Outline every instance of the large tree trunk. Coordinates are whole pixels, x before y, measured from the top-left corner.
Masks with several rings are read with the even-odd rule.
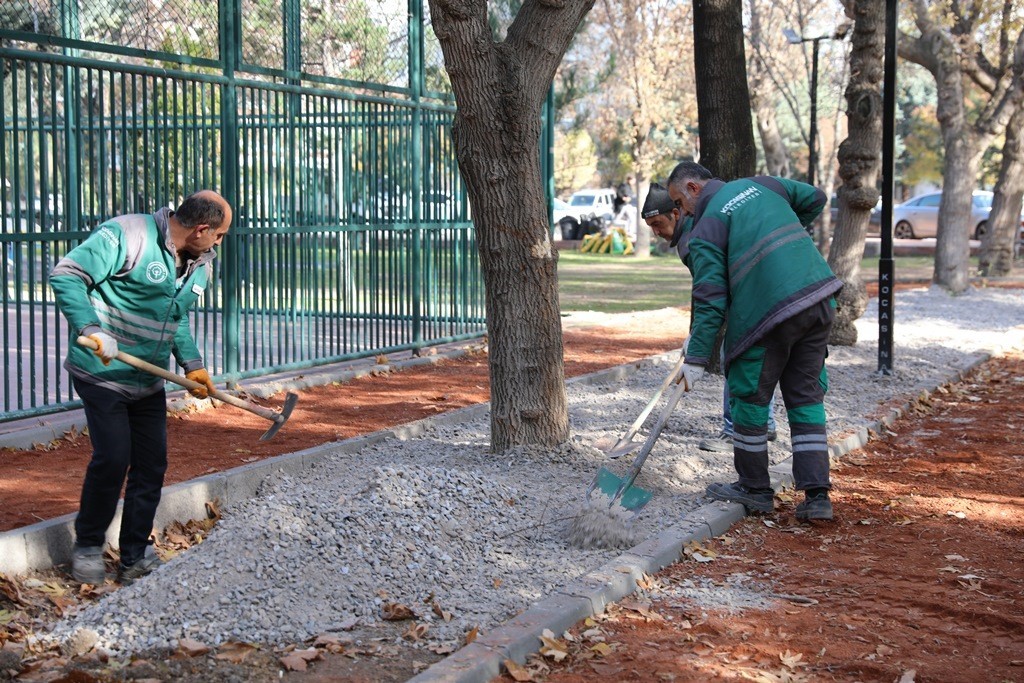
[[[697,0],[694,4],[694,59],[700,143],[700,162],[724,181],[754,175],[756,168],[756,149],[751,118],[751,102],[747,82],[742,19],[742,0]]]
[[[752,110],[754,114],[765,162],[766,171],[769,175],[789,177],[791,172],[788,152],[778,126],[775,97],[777,95],[759,51],[767,49],[759,3],[755,0],[748,0],[750,18],[749,31],[752,48],[748,77]]]
[[[983,236],[979,263],[981,276],[1006,276],[1012,272],[1015,246],[1020,227],[1020,217],[1024,195],[1024,106],[1019,105],[1006,130],[1000,171],[986,232]]]
[[[697,0],[694,4],[694,59],[700,143],[700,162],[719,178],[726,181],[754,175],[756,171],[756,154],[747,81],[742,20],[742,0]],[[724,341],[725,326],[717,335],[707,370],[714,373],[721,373],[720,346]]]
[[[753,107],[765,160],[766,171],[769,175],[785,177],[789,177],[791,173],[788,153],[779,130],[775,105],[768,102],[769,98],[752,90],[752,107]]]
[[[850,65],[850,77],[845,94],[847,104],[848,136],[841,144],[838,151],[839,173],[842,183],[838,191],[839,209],[828,260],[830,267],[844,285],[837,297],[837,308],[829,342],[836,345],[854,345],[857,341],[856,321],[866,310],[868,296],[860,268],[871,210],[878,200],[878,177],[881,169],[882,121],[882,104],[881,85],[883,72],[885,12],[885,0],[851,0],[847,5],[854,19]]]
[[[562,356],[563,348],[557,285],[557,257],[551,245],[541,179],[539,148],[541,107],[556,69],[576,29],[593,4],[593,0],[567,0],[557,3],[526,0],[501,43],[493,40],[487,19],[486,0],[429,0],[433,25],[443,52],[458,107],[453,126],[453,142],[471,203],[486,291],[491,389],[491,449],[496,453],[518,444],[554,445],[567,439],[569,431]]]
[[[1004,21],[998,38],[1001,48],[998,72],[990,60],[978,50],[975,38],[979,13],[955,3],[949,7],[954,12],[953,33],[936,22],[927,0],[913,0],[914,18],[921,35],[915,39],[902,33],[898,45],[899,55],[925,67],[935,77],[938,96],[937,117],[942,133],[945,152],[942,199],[940,205],[933,282],[955,293],[965,290],[969,284],[969,238],[975,226],[970,221],[972,195],[976,182],[981,150],[1006,126],[1024,87],[1021,68],[1024,63],[1024,32],[1013,42],[1007,32],[1010,22]],[[972,109],[977,110],[968,120],[964,81],[969,75],[980,88],[972,90]],[[1004,2],[1004,20],[1013,16],[1013,5]]]

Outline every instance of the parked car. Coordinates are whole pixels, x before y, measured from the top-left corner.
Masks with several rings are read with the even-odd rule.
[[[556,197],[553,200],[552,220],[555,225],[559,224],[562,219],[567,216],[577,216],[572,206],[568,203]]]
[[[880,197],[878,201],[872,209],[869,218],[868,232],[872,233],[879,232],[882,202]],[[833,193],[830,203],[831,224],[834,228],[838,218],[838,196]]]
[[[936,236],[940,204],[942,192],[933,192],[916,197],[893,208],[894,238],[915,239]],[[971,238],[980,239],[985,232],[993,200],[993,192],[977,190],[972,193],[971,224]]]
[[[608,188],[600,189],[585,189],[577,191],[570,197],[569,204],[571,206],[572,214],[580,222],[593,217],[614,216],[614,208],[615,190]]]

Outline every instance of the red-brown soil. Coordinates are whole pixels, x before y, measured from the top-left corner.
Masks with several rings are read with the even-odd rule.
[[[596,623],[573,630],[598,629],[579,643],[567,643],[570,656],[560,664],[538,657],[527,670],[532,679],[563,683],[579,681],[683,681],[742,680],[771,681],[1024,681],[1024,439],[1024,354],[992,360],[966,380],[919,402],[879,440],[845,458],[833,473],[836,519],[829,523],[801,524],[793,517],[793,496],[785,496],[772,516],[747,518],[724,536],[701,544],[715,559],[699,563],[690,557],[655,576],[646,597],[626,599]],[[665,595],[684,581],[725,583],[741,573],[754,578],[745,585],[790,598],[773,601],[768,608],[730,612]],[[600,639],[608,646],[607,655],[591,649]]]
[[[465,357],[297,392],[300,399],[289,420],[273,439],[263,442],[257,440],[269,427],[268,421],[242,410],[221,403],[217,409],[170,414],[168,425],[169,465],[165,481],[167,485],[279,455],[392,427],[446,411],[489,400],[489,382],[486,355],[479,353]],[[92,450],[87,436],[68,436],[44,449],[22,451],[0,450],[0,462],[5,476],[0,480],[0,532],[77,511],[81,484]],[[612,328],[595,327],[567,330],[564,335],[566,377],[574,377],[678,348],[687,332],[688,314],[681,309],[655,319],[646,315],[642,325]],[[276,409],[280,407],[280,396],[260,403]]]

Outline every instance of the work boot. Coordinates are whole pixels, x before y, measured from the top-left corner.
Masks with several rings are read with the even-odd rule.
[[[795,517],[800,520],[821,520],[825,521],[833,519],[833,508],[826,488],[821,492],[812,493],[808,492],[804,501],[796,506]]]
[[[103,546],[89,546],[81,547],[76,545],[73,550],[72,561],[72,569],[71,573],[74,579],[82,583],[94,585],[102,585],[106,579]]]
[[[716,437],[704,439],[699,442],[698,448],[705,451],[720,453],[733,453],[733,437],[732,433],[722,430]]]
[[[708,486],[706,493],[708,497],[718,500],[741,503],[750,512],[772,513],[774,509],[774,491],[770,489],[751,489],[736,482],[731,483],[714,483]]]
[[[148,574],[164,563],[157,555],[153,545],[147,545],[143,558],[128,566],[120,565],[118,580],[122,585],[129,585],[138,579]]]

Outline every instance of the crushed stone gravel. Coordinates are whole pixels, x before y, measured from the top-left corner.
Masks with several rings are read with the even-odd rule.
[[[404,603],[428,629],[416,647],[459,646],[470,628],[491,629],[551,591],[617,556],[618,550],[576,548],[566,540],[585,493],[600,466],[624,473],[630,463],[609,460],[591,445],[601,436],[620,436],[654,392],[674,358],[665,357],[624,380],[595,385],[569,384],[571,440],[556,448],[518,447],[498,456],[488,453],[488,416],[431,429],[419,438],[381,442],[354,454],[337,454],[297,476],[269,475],[255,499],[227,509],[208,538],[137,583],[112,593],[59,623],[43,638],[66,642],[81,628],[95,633],[101,647],[115,653],[133,653],[156,647],[174,647],[185,636],[213,646],[230,640],[287,645],[330,631],[350,630],[355,638],[400,637],[385,629],[381,611],[388,603]],[[901,292],[896,296],[895,375],[877,375],[877,299],[858,323],[861,341],[854,347],[832,347],[828,361],[831,387],[825,402],[831,442],[877,420],[881,406],[906,399],[946,379],[984,353],[1019,343],[1024,335],[1024,298],[1018,290],[982,289],[954,297],[937,288]],[[732,456],[699,451],[697,441],[720,430],[722,378],[708,377],[680,402],[635,484],[655,493],[630,528],[639,541],[671,525],[706,501],[702,493],[709,482],[733,480]],[[788,426],[779,405],[779,440],[768,445],[772,462],[789,456]]]

